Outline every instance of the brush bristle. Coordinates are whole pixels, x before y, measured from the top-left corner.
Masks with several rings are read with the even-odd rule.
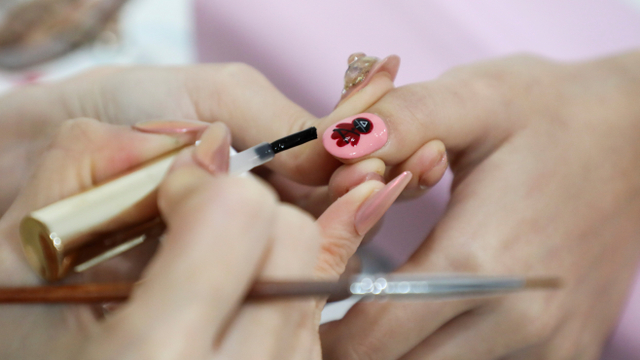
[[[312,140],[317,139],[317,131],[315,127],[312,127],[282,138],[275,141],[270,144],[272,148],[274,153],[278,153],[285,150],[301,145],[307,142]]]

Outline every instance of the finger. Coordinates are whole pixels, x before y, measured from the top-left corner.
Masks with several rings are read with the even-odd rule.
[[[165,118],[196,119],[209,122],[222,121],[230,126],[234,139],[234,145],[239,151],[265,141],[269,142],[311,126],[316,126],[321,132],[332,123],[345,116],[363,111],[393,87],[392,76],[385,71],[378,71],[363,89],[357,92],[331,115],[320,121],[280,93],[264,76],[249,66],[241,64],[210,64],[170,69],[136,68],[118,71],[97,72],[65,82],[64,103],[69,105],[63,110],[73,116],[91,116],[106,122],[119,123],[133,123],[144,119]],[[314,185],[326,184],[333,170],[339,166],[339,162],[327,154],[318,142],[313,142],[280,154],[266,166],[296,181]],[[103,94],[114,94],[106,98],[96,98],[95,92],[97,82]],[[85,105],[79,109],[78,103]]]
[[[444,175],[448,165],[445,146],[440,140],[432,140],[425,144],[420,148],[406,160],[398,165],[389,169],[387,176],[392,178],[405,171],[410,171],[416,175],[408,185],[403,195],[415,197],[420,195],[430,188],[436,185]]]
[[[396,359],[415,347],[445,324],[461,314],[477,307],[484,300],[476,299],[462,299],[438,302],[361,302],[352,307],[343,319],[323,325],[320,330],[323,354],[332,359]],[[449,258],[439,256],[437,250],[423,245],[420,252],[414,255],[398,272],[418,272],[423,273],[436,272],[469,272],[470,261],[466,261],[464,256]],[[438,233],[437,228],[424,243],[431,244]]]
[[[497,314],[488,314],[479,308],[467,312],[453,319],[439,329],[399,359],[403,360],[426,359],[467,359],[490,360],[503,358],[511,349],[509,334],[503,332],[497,323]]]
[[[173,136],[141,133],[128,127],[104,124],[92,119],[83,118],[71,120],[63,123],[48,150],[41,160],[31,182],[27,186],[22,194],[39,194],[38,197],[21,196],[19,201],[22,208],[35,209],[90,188],[97,184],[155,157],[195,141],[192,135]]]
[[[343,165],[335,171],[331,177],[328,186],[312,186],[302,185],[272,171],[266,169],[262,169],[256,172],[274,187],[280,196],[281,200],[295,205],[307,211],[317,218],[337,199],[345,194],[351,189],[366,181],[375,180],[382,182],[385,169],[384,163],[380,160],[374,158],[353,164],[347,165]]]
[[[500,87],[480,77],[467,79],[454,76],[445,76],[435,81],[413,84],[392,90],[364,113],[343,119],[330,126],[323,134],[323,143],[328,152],[345,162],[351,162],[355,159],[378,157],[388,165],[397,165],[404,161],[424,144],[439,138],[445,144],[455,158],[458,153],[475,145],[482,148],[475,149],[474,156],[484,156],[506,138],[518,123],[514,121],[505,123],[499,120],[509,116],[504,109],[511,109],[505,103],[509,98]],[[371,128],[365,127],[358,130],[352,123],[358,118],[367,120]]]
[[[302,299],[298,300],[280,300],[246,303],[225,333],[216,352],[219,357],[239,359],[281,359],[300,358],[291,356],[309,346],[316,328],[314,323],[316,316],[315,301],[311,299]],[[285,205],[278,207],[272,236],[274,241],[258,278],[265,280],[291,280],[312,279],[314,275],[313,271],[320,241],[319,234],[312,218],[291,206]]]
[[[133,293],[130,304],[113,318],[116,325],[142,332],[141,346],[156,347],[158,343],[167,344],[162,355],[171,358],[204,358],[211,350],[212,342],[221,332],[253,280],[266,248],[274,219],[275,198],[273,193],[253,179],[220,177],[211,177],[204,169],[184,167],[170,174],[160,189],[160,202],[168,229],[163,245],[147,269],[140,284]],[[165,194],[186,184],[192,190],[187,194],[179,190],[165,198]]]
[[[360,111],[373,103],[393,87],[393,83],[387,72],[380,72],[371,80],[367,86],[338,108],[326,118],[318,119],[307,112],[285,97],[265,78],[254,69],[243,66],[235,66],[223,72],[212,73],[212,78],[206,81],[206,87],[200,88],[201,92],[192,92],[191,96],[198,111],[200,119],[208,121],[223,121],[229,126],[234,137],[234,146],[240,151],[261,142],[274,140],[312,126],[317,127],[320,133],[332,123],[343,116]],[[311,142],[280,154],[272,161],[267,164],[269,168],[295,181],[310,185],[321,185],[326,184],[332,172],[339,166],[338,162],[325,151],[320,142]],[[203,72],[198,70],[197,74],[188,74],[187,82],[203,81]],[[217,98],[218,107],[211,107],[211,98]]]
[[[3,218],[3,223],[10,229],[18,229],[18,224],[24,216],[30,212],[72,195],[79,193],[155,157],[186,145],[196,140],[189,134],[173,136],[141,133],[126,126],[118,126],[101,123],[92,119],[83,118],[66,121],[62,124],[48,149],[41,159],[30,181],[24,188],[10,209]],[[22,273],[31,274],[23,260],[21,247],[18,242],[8,243],[7,259],[16,259],[15,269],[23,269]]]
[[[455,300],[439,303],[434,302],[368,303],[358,303],[348,311],[343,319],[322,325],[320,329],[322,352],[325,357],[338,360],[343,359],[364,359],[377,360],[396,359],[403,355],[406,351],[420,344],[423,339],[469,307],[467,300]]]
[[[317,221],[323,237],[318,264],[318,272],[329,278],[336,278],[343,273],[347,263],[359,245],[363,237],[380,219],[400,194],[411,178],[411,173],[404,173],[385,185],[377,181],[368,181],[353,189],[333,203]]]
[[[336,200],[358,185],[366,181],[373,180],[384,182],[385,165],[380,159],[372,158],[353,164],[346,164],[337,169],[332,176],[329,182],[328,191],[329,189],[329,196],[332,202]]]

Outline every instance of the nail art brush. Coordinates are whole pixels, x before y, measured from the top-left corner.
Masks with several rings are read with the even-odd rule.
[[[260,281],[253,284],[246,297],[247,301],[325,296],[340,299],[354,295],[373,300],[386,300],[409,299],[422,301],[451,299],[499,295],[526,290],[548,290],[560,288],[561,284],[559,278],[545,277],[507,277],[458,275],[405,274],[358,275],[346,281]],[[99,283],[89,284],[31,287],[0,288],[0,303],[86,303],[120,301],[127,300],[135,285],[134,283]]]

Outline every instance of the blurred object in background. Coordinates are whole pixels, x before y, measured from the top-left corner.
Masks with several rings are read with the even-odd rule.
[[[3,9],[3,19],[0,25],[0,67],[12,69],[17,69],[36,65],[61,56],[85,44],[101,41],[111,46],[118,46],[117,16],[122,6],[128,0],[32,0],[16,3],[8,9]]]
[[[180,65],[194,63],[195,45],[193,33],[193,9],[191,0],[0,0],[0,94],[16,86],[62,79],[99,66],[143,64],[164,65]]]

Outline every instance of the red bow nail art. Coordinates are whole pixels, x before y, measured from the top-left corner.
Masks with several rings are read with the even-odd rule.
[[[354,147],[358,144],[361,135],[368,134],[373,130],[373,124],[369,119],[363,118],[356,118],[350,123],[341,123],[336,125],[330,138],[337,140],[336,145],[339,147],[343,147],[349,144]]]

